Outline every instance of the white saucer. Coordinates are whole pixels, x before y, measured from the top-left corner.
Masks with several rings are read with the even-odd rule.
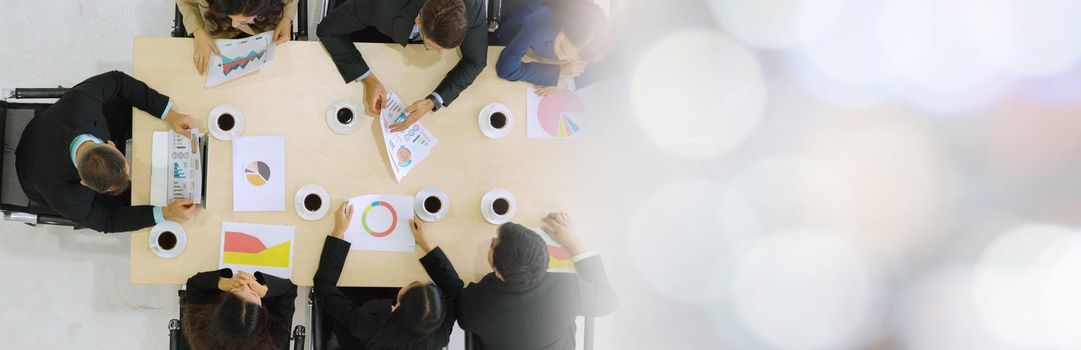
[[[238,137],[243,133],[244,127],[244,116],[237,107],[228,104],[224,104],[216,107],[211,111],[207,119],[207,127],[213,137],[222,141],[230,141]],[[226,113],[230,114],[234,116],[235,124],[233,128],[228,132],[221,130],[218,126],[217,120],[219,116]]]
[[[148,244],[151,251],[156,255],[162,258],[170,259],[180,255],[186,249],[186,234],[182,227],[176,222],[166,220],[154,226],[149,233],[148,238]],[[157,239],[160,234],[166,231],[171,231],[176,235],[177,239],[176,246],[171,250],[165,250],[157,246]]]
[[[434,187],[427,187],[418,192],[415,196],[414,208],[416,216],[425,221],[430,222],[435,222],[444,218],[449,210],[450,203],[447,194],[441,189]],[[430,196],[434,196],[442,202],[441,210],[437,213],[428,213],[424,208],[424,200]]]
[[[332,131],[339,134],[346,135],[354,133],[359,120],[363,115],[363,110],[359,104],[351,100],[344,99],[335,102],[328,107],[325,114],[326,123]],[[353,119],[351,123],[347,124],[340,123],[337,119],[337,111],[342,107],[351,109],[353,113]]]
[[[494,189],[489,191],[482,197],[480,207],[482,215],[487,222],[498,225],[511,221],[516,213],[516,201],[513,195],[508,191],[501,189]],[[508,200],[510,205],[507,213],[503,215],[496,215],[492,210],[492,203],[499,198],[504,198]]]
[[[490,103],[481,110],[478,116],[478,124],[482,133],[487,137],[493,139],[499,139],[508,135],[513,128],[514,124],[514,118],[509,108],[500,103]],[[489,120],[490,115],[496,112],[501,112],[507,117],[507,124],[501,129],[496,129],[490,125]]]
[[[296,193],[294,203],[294,207],[295,211],[300,218],[309,221],[316,221],[321,219],[329,212],[329,208],[331,205],[330,198],[326,190],[321,186],[314,184],[309,184],[301,187]],[[317,194],[322,200],[322,206],[315,212],[311,212],[306,209],[303,202],[305,197],[312,193]]]

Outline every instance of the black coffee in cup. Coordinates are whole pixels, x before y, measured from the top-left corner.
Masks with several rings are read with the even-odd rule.
[[[427,212],[432,214],[436,213],[440,211],[442,206],[442,202],[441,199],[435,196],[430,196],[425,199],[423,204],[424,208]]]
[[[309,211],[314,212],[320,209],[322,203],[322,199],[316,194],[308,194],[304,199],[304,207]]]
[[[226,113],[219,116],[217,120],[218,127],[223,131],[230,131],[235,125],[235,120],[233,115]]]
[[[173,232],[169,231],[164,231],[159,235],[157,239],[157,243],[159,247],[165,250],[171,250],[176,246],[177,242],[177,237]]]
[[[347,108],[340,108],[337,112],[337,119],[340,123],[345,124],[350,124],[353,120],[353,113],[351,109]]]
[[[504,198],[498,198],[493,202],[492,207],[493,211],[498,215],[505,215],[509,211],[510,205],[509,201]]]
[[[498,112],[494,112],[490,117],[490,122],[491,126],[497,129],[501,129],[507,125],[507,119],[504,113]]]

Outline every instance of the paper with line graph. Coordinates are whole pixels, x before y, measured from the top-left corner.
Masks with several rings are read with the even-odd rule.
[[[390,132],[389,127],[406,119],[408,115],[402,102],[396,94],[388,91],[386,101],[380,113],[380,122],[389,162],[397,181],[400,182],[411,170],[428,156],[438,140],[419,122],[414,123],[407,130],[400,132]]]
[[[209,61],[209,71],[207,75],[206,87],[212,87],[238,78],[258,70],[273,59],[276,47],[273,43],[273,31],[267,31],[254,36],[241,39],[221,39],[215,40],[215,44],[221,53],[221,57],[211,51],[211,57]]]
[[[234,271],[245,271],[253,273],[257,271],[283,278],[291,278],[294,247],[295,230],[293,226],[271,225],[229,222],[222,222],[221,246],[219,257],[219,268],[230,268]]]

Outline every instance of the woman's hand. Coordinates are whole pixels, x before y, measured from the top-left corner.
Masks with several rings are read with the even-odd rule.
[[[572,79],[582,74],[587,64],[576,62],[568,62],[566,63],[560,64],[560,73],[559,80]]]
[[[354,209],[352,205],[347,201],[345,201],[336,212],[335,217],[335,226],[331,234],[331,236],[341,239],[344,239],[344,234],[348,229],[352,220]]]
[[[248,287],[254,291],[258,295],[260,299],[265,297],[268,291],[268,287],[259,283],[256,279],[252,278],[247,283]]]
[[[202,27],[193,32],[194,38],[194,45],[193,49],[194,55],[193,59],[195,67],[200,75],[204,75],[207,71],[211,52],[220,56],[220,52],[214,43],[214,40]]]
[[[245,285],[245,281],[242,281],[236,278],[229,278],[219,277],[217,286],[219,290],[227,292],[235,289],[240,288]]]
[[[422,221],[411,219],[410,224],[412,231],[413,235],[417,245],[421,247],[424,252],[427,253],[433,250],[433,246],[430,242],[427,236],[426,228],[427,224]]]
[[[281,44],[290,40],[291,39],[292,25],[292,19],[283,17],[279,22],[276,27],[274,34],[273,40],[275,44]]]
[[[535,94],[538,96],[546,96],[554,93],[560,90],[558,87],[552,86],[547,86],[535,85],[534,88]]]

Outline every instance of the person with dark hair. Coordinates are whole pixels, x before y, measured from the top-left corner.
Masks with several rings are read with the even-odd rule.
[[[273,30],[274,34],[273,38],[275,45],[290,41],[292,32],[292,20],[297,10],[297,0],[176,0],[177,7],[182,14],[184,27],[188,34],[194,37],[193,61],[197,70],[201,75],[207,72],[211,52],[221,56],[213,39],[229,39],[250,36]]]
[[[409,115],[406,120],[390,126],[392,132],[403,131],[424,116],[451,104],[463,90],[470,86],[485,67],[487,56],[487,20],[484,0],[348,0],[329,13],[318,26],[317,35],[330,55],[346,83],[360,81],[363,85],[365,102],[369,113],[378,114],[386,100],[386,89],[366,62],[351,39],[349,35],[373,28],[395,42],[404,46],[410,43],[423,43],[428,50],[452,49],[460,46],[462,56],[458,63],[451,69],[430,95],[407,106],[405,110]]]
[[[46,207],[79,225],[101,232],[125,232],[152,226],[164,220],[181,221],[190,219],[197,209],[190,200],[177,200],[164,207],[130,205],[130,168],[118,145],[124,145],[131,136],[132,112],[133,106],[164,121],[173,131],[190,137],[190,130],[195,124],[190,116],[178,112],[170,99],[124,73],[114,71],[92,77],[77,85],[39,115],[31,120],[23,132],[16,150],[16,170],[22,188],[32,205]]]
[[[421,350],[440,349],[449,343],[449,337],[456,319],[458,295],[463,284],[453,266],[440,248],[431,244],[423,223],[411,220],[412,231],[417,244],[425,254],[419,260],[433,282],[429,283],[414,282],[396,291],[388,298],[379,298],[377,293],[366,293],[365,288],[340,288],[336,287],[351,244],[343,239],[353,215],[353,207],[346,202],[336,213],[335,228],[325,241],[318,269],[314,278],[314,291],[321,310],[327,315],[332,326],[330,348],[340,346],[346,349],[366,349]]]
[[[596,253],[584,251],[567,213],[552,213],[543,219],[543,230],[573,254],[576,274],[547,272],[549,258],[547,245],[537,233],[517,223],[505,223],[499,227],[497,236],[493,238],[489,251],[489,262],[494,270],[476,283],[471,283],[461,292],[459,326],[475,335],[475,349],[494,350],[542,349],[565,350],[575,349],[575,316],[603,316],[613,312],[618,302],[613,288],[607,279],[601,259]]]
[[[547,95],[559,89],[574,89],[583,87],[591,81],[578,79],[588,65],[601,59],[605,53],[609,40],[606,31],[606,16],[599,6],[587,0],[539,0],[513,10],[505,16],[496,42],[506,46],[501,53],[496,65],[497,75],[503,79],[513,81],[525,81],[535,85],[539,95]],[[527,56],[531,58],[531,62],[522,61]]]
[[[194,350],[288,350],[297,288],[290,280],[259,272],[253,274],[242,271],[234,273],[227,268],[215,271],[202,272],[188,279],[186,292],[182,300],[181,330],[190,348]]]

